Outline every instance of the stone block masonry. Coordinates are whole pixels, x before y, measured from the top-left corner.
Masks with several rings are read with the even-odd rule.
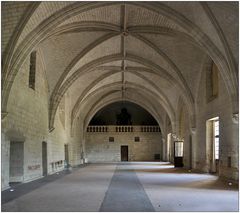
[[[159,156],[161,152],[162,140],[162,136],[160,132],[136,132],[88,132],[86,135],[86,158],[87,162],[91,163],[96,162],[117,162],[121,161],[121,146],[128,146],[128,161],[152,161],[156,159],[156,156]],[[135,137],[139,137],[139,141],[135,141]],[[110,142],[113,138],[114,142]]]

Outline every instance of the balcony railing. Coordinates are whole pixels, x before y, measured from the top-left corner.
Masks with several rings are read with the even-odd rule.
[[[109,126],[88,126],[87,128],[87,132],[95,132],[93,133],[102,132],[157,132],[161,132],[160,127],[158,126],[135,126],[131,125],[131,126],[108,125]]]

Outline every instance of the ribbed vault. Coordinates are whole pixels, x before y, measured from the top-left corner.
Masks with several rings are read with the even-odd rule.
[[[212,33],[218,39],[212,39],[209,29],[204,29],[179,11],[175,10],[172,6],[158,2],[61,2],[57,3],[43,2],[38,4],[33,4],[29,13],[20,24],[17,35],[12,37],[14,46],[9,49],[4,56],[2,82],[2,112],[7,113],[8,97],[13,83],[18,71],[34,49],[40,52],[46,68],[46,76],[49,87],[49,130],[53,131],[54,127],[55,116],[62,98],[66,93],[70,94],[72,106],[70,110],[72,129],[76,126],[77,118],[81,117],[85,128],[94,114],[106,104],[125,99],[138,104],[145,108],[155,117],[159,124],[163,124],[160,111],[164,111],[171,121],[173,132],[175,129],[177,104],[180,97],[187,109],[191,128],[196,126],[195,97],[198,90],[198,81],[190,76],[195,75],[199,77],[199,69],[206,60],[214,61],[218,67],[232,101],[232,112],[235,113],[238,109],[237,103],[238,95],[238,86],[236,65],[229,46],[210,8],[205,3],[201,4],[196,2],[194,7],[205,11],[204,17],[208,17],[213,28]],[[43,16],[39,16],[42,12]]]

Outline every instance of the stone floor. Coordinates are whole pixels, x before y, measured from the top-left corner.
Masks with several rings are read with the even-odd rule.
[[[64,212],[76,211],[87,212],[91,211],[120,212],[135,211],[139,212],[144,211],[148,212],[157,211],[238,211],[238,189],[236,185],[231,185],[226,181],[219,180],[215,175],[192,173],[183,169],[178,169],[167,163],[159,162],[127,162],[116,164],[111,163],[101,164],[90,164],[86,167],[75,169],[70,173],[63,172],[57,175],[47,177],[35,182],[14,186],[14,191],[7,190],[2,193],[2,211],[45,211]]]

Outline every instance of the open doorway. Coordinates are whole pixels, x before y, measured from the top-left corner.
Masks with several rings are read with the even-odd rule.
[[[42,162],[43,176],[46,176],[48,172],[47,163],[47,144],[46,142],[42,142]]]
[[[10,144],[10,154],[9,177],[9,181],[10,183],[14,183],[23,182],[24,174],[24,142],[19,142],[11,141]]]
[[[184,142],[182,141],[174,141],[174,163],[175,167],[183,167],[183,146]]]
[[[219,117],[217,117],[207,120],[206,125],[206,131],[207,153],[207,159],[209,167],[209,172],[216,173],[220,172],[219,171]]]
[[[170,162],[171,162],[172,158],[171,145],[171,134],[170,132],[167,136],[167,161]]]

